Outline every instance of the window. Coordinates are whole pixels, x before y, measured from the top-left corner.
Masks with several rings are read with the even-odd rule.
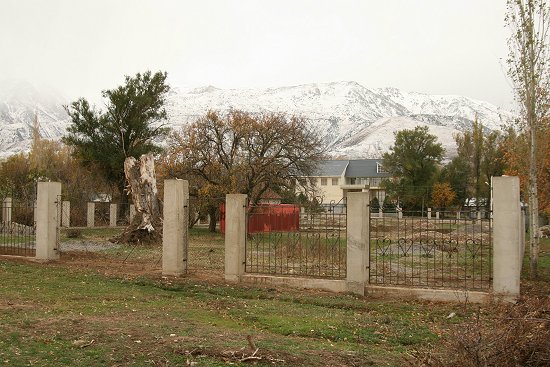
[[[317,181],[317,178],[309,178],[310,184],[312,185],[316,185]]]
[[[377,162],[377,173],[388,173],[381,164]]]
[[[326,186],[327,184],[327,178],[321,178],[321,186]]]
[[[332,185],[334,186],[339,184],[339,179],[337,178],[332,178]]]

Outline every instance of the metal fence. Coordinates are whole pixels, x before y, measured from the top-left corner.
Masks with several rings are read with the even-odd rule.
[[[143,272],[156,272],[161,270],[162,266],[162,244],[152,244],[135,243],[131,244],[123,243],[113,243],[114,239],[123,232],[122,228],[97,227],[93,228],[59,228],[58,247],[62,259],[85,263],[89,266],[95,266],[118,272],[138,273]]]
[[[129,202],[119,203],[95,201],[95,202],[83,200],[71,200],[62,197],[58,198],[60,225],[65,228],[74,227],[97,227],[120,226],[126,226],[130,224],[130,219],[135,213]],[[115,206],[115,211],[112,213],[112,206]],[[89,213],[89,208],[93,208],[93,212]],[[111,214],[114,215],[113,219]]]
[[[370,214],[370,284],[396,285],[483,290],[490,288],[492,277],[492,222],[490,212],[455,212],[401,212],[381,213],[377,211]]]
[[[339,210],[329,206],[305,206],[291,205],[284,207],[277,205],[267,205],[249,206],[248,211],[248,224],[247,237],[245,249],[246,253],[245,272],[255,273],[333,278],[346,278],[346,208],[341,204]]]
[[[216,270],[223,271],[225,258],[224,237],[219,231],[213,232],[209,232],[207,226],[201,225],[192,227],[189,231],[189,241],[187,251],[187,269],[191,271],[202,270]]]
[[[225,197],[212,198],[208,203],[202,201],[196,196],[190,196],[188,208],[189,212],[189,238],[186,256],[187,268],[188,272],[193,272],[199,270],[206,270],[210,271],[223,272],[224,268],[225,255],[224,236],[221,232],[225,219],[224,211],[222,210]],[[216,225],[214,232],[210,232],[209,227],[211,219],[209,215],[210,211],[208,206],[214,206],[216,209],[215,215]]]
[[[0,254],[4,255],[31,256],[35,256],[35,233],[36,229],[34,216],[35,210],[35,202],[26,202],[12,201],[12,199],[5,199],[0,202],[1,208],[0,235]]]

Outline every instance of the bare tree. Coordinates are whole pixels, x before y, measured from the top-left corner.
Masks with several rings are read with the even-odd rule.
[[[530,273],[532,278],[539,276],[537,271],[539,247],[539,214],[537,172],[537,135],[540,125],[548,114],[548,110],[550,86],[549,34],[550,20],[550,4],[545,0],[508,0],[505,22],[511,33],[508,43],[509,47],[509,56],[508,60],[509,68],[508,73],[513,83],[515,94],[521,108],[521,127],[527,131],[529,146],[529,175],[528,191],[530,234]]]
[[[165,157],[165,170],[178,177],[186,178],[196,186],[198,195],[203,201],[208,201],[208,210],[212,224],[221,197],[228,193],[243,193],[249,195],[251,203],[257,203],[268,190],[279,192],[295,192],[296,185],[301,185],[303,190],[311,189],[308,181],[300,179],[311,175],[315,169],[318,161],[323,158],[323,146],[317,134],[309,128],[304,118],[288,117],[282,114],[269,113],[254,115],[240,111],[232,111],[224,116],[211,111],[187,127],[179,134],[174,134],[174,141]]]

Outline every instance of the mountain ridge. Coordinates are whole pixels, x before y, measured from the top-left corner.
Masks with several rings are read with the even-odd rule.
[[[415,92],[408,92],[395,88],[367,88],[353,80],[327,83],[314,83],[273,88],[223,89],[211,85],[191,88],[173,88],[167,97],[168,125],[176,130],[202,116],[209,110],[228,111],[232,109],[240,109],[251,113],[278,112],[301,116],[310,120],[312,127],[320,133],[328,152],[334,156],[344,156],[351,158],[378,157],[389,149],[393,141],[393,133],[403,128],[412,128],[417,125],[426,126],[437,135],[447,151],[447,155],[452,155],[454,150],[453,135],[469,127],[476,116],[488,131],[499,130],[501,126],[511,121],[514,116],[509,112],[487,102],[456,95],[432,95]],[[34,114],[38,114],[41,136],[51,139],[59,139],[65,132],[70,121],[62,105],[69,103],[57,93],[37,88],[28,83],[0,83],[0,157],[29,150]]]

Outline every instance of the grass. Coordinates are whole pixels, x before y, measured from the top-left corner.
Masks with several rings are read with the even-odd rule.
[[[539,277],[541,281],[550,282],[550,238],[540,238],[540,247],[538,267]],[[529,278],[529,239],[526,235],[525,244],[525,251],[522,272],[522,278]]]
[[[477,306],[368,298],[312,291],[226,284],[218,280],[205,280],[189,278],[165,278],[149,273],[129,275],[115,269],[102,268],[91,263],[60,262],[47,264],[39,264],[0,259],[0,365],[13,366],[100,366],[104,365],[163,366],[189,365],[206,366],[245,365],[240,360],[255,353],[247,341],[249,334],[257,348],[258,365],[319,366],[401,366],[411,351],[419,349],[437,350],[443,337],[452,329],[471,319],[478,310]],[[548,295],[550,280],[550,239],[542,239],[539,266],[540,281],[522,281],[522,291]],[[195,243],[198,248],[221,248],[223,236],[199,227],[190,231],[191,244]],[[84,238],[112,237],[117,228],[83,229]],[[481,306],[481,313],[490,321],[492,305]],[[528,260],[525,260],[523,276],[528,276]]]
[[[402,357],[408,350],[437,341],[439,332],[452,322],[445,317],[457,306],[414,302],[368,301],[354,296],[242,286],[236,287],[224,284],[185,279],[171,279],[139,277],[131,279],[108,277],[97,272],[58,265],[44,265],[0,260],[0,317],[0,364],[13,366],[36,365],[75,365],[86,366],[109,365],[182,365],[190,361],[199,362],[198,366],[217,366],[238,360],[253,353],[246,340],[247,334],[252,336],[263,362],[270,366],[272,362],[287,365],[399,365]]]

